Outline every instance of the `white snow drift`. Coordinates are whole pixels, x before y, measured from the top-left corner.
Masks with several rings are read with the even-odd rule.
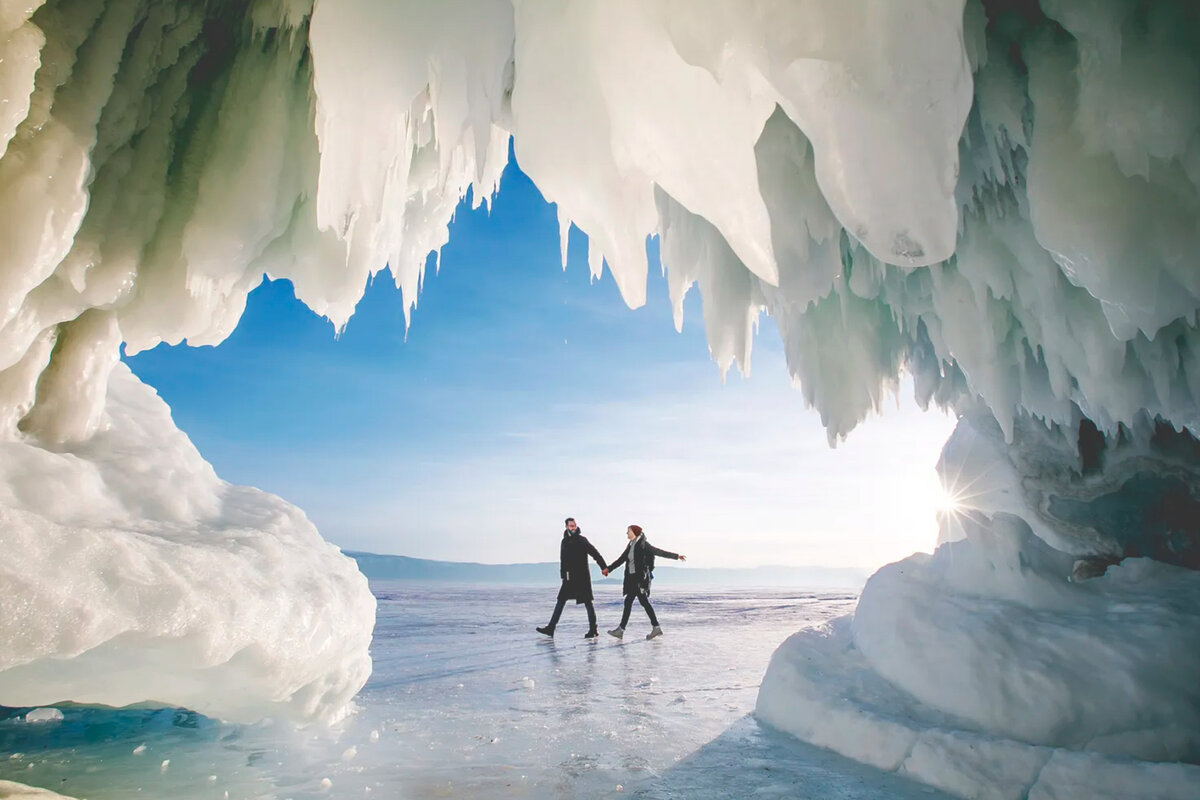
[[[194,708],[229,720],[252,721],[267,716],[304,721],[339,716],[370,673],[368,653],[375,602],[354,562],[323,541],[301,511],[271,494],[222,482],[171,420],[166,404],[120,364],[111,373],[101,427],[86,443],[51,451],[23,441],[0,442],[0,537],[5,555],[0,570],[0,705],[21,706],[70,701],[120,706],[145,701]]]
[[[489,202],[507,160],[508,144],[558,212],[564,249],[572,223],[588,234],[591,271],[609,270],[631,306],[645,299],[646,237],[658,234],[679,325],[685,291],[699,284],[710,348],[720,367],[749,366],[754,325],[763,310],[775,317],[792,373],[836,442],[877,406],[907,368],[922,401],[985,409],[996,425],[976,440],[999,471],[977,523],[1041,565],[1038,541],[1074,556],[1114,560],[1135,551],[1186,563],[1190,541],[1167,522],[1152,530],[1106,527],[1103,510],[1194,490],[1195,463],[1148,448],[1154,424],[1200,427],[1200,12],[1192,2],[929,0],[711,0],[593,0],[247,0],[179,2],[35,0],[0,4],[0,437],[14,456],[5,463],[0,540],[21,582],[0,674],[0,702],[162,700],[238,717],[281,707],[324,715],[362,683],[371,607],[363,584],[294,511],[276,500],[220,484],[125,372],[116,357],[164,342],[220,343],[264,274],[291,279],[301,300],[342,326],[371,275],[388,266],[410,307],[460,201]],[[1128,601],[1152,624],[1136,627],[1146,653],[1186,646],[1173,629],[1177,608],[1150,599],[1189,579],[1152,567],[1123,567],[1092,590],[1002,570],[972,615],[955,616],[953,600],[977,567],[944,566],[941,555],[901,583],[883,572],[864,598],[855,651],[915,701],[1027,753],[1037,747],[1195,760],[1189,720],[1170,717],[1167,695],[1149,691],[1108,718],[1074,695],[1112,687],[1073,679],[1071,647],[1005,650],[988,679],[1031,706],[1027,658],[1066,671],[1046,706],[1020,721],[960,702],[974,673],[949,670],[945,684],[925,686],[907,670],[924,656],[885,637],[885,597],[963,633],[952,659],[1022,637],[987,624],[994,602],[1012,603],[1022,628],[1070,637],[1075,624]],[[1096,643],[1075,644],[1140,687],[1157,678],[1095,622]],[[1114,444],[1110,457],[1085,466],[1074,450],[1085,417]],[[1131,714],[1170,734],[1158,755],[1130,727]],[[1027,486],[1023,470],[1041,467],[1082,476]],[[1033,787],[1074,768],[1052,755]],[[228,699],[215,688],[232,669],[243,689]],[[1032,539],[999,522],[1003,513],[1025,521]],[[188,663],[202,668],[167,681],[162,672]],[[945,464],[974,463],[951,446]]]

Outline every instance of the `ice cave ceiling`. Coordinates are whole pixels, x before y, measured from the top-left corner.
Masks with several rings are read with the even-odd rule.
[[[777,319],[793,374],[835,438],[844,435],[877,404],[902,368],[914,373],[922,401],[982,400],[1010,436],[1016,415],[1028,414],[1075,429],[1084,416],[1109,433],[1143,415],[1194,428],[1199,421],[1200,187],[1200,9],[1192,2],[935,0],[808,0],[605,2],[362,0],[151,3],[144,0],[32,0],[0,9],[0,216],[5,243],[0,261],[0,429],[58,443],[85,439],[96,427],[106,378],[122,344],[131,352],[166,342],[217,343],[229,334],[262,274],[293,280],[300,299],[338,325],[345,323],[369,276],[389,266],[409,305],[415,302],[428,254],[446,242],[448,220],[468,192],[480,204],[496,191],[511,135],[520,165],[557,207],[564,234],[572,223],[588,234],[591,269],[610,271],[631,306],[644,302],[647,236],[658,235],[675,302],[697,283],[713,357],[723,366],[749,363],[754,320],[764,311]]]

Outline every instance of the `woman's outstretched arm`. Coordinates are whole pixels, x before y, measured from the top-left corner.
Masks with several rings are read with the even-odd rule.
[[[651,552],[656,556],[676,560],[686,561],[686,556],[663,550],[653,546],[654,545],[648,545]]]

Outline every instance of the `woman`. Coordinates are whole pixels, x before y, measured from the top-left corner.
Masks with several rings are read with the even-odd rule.
[[[628,544],[625,552],[604,571],[605,576],[624,562],[625,566],[623,589],[625,597],[623,616],[620,625],[608,633],[619,639],[623,637],[631,612],[634,599],[638,600],[647,613],[653,630],[645,638],[653,639],[663,634],[648,598],[653,574],[655,556],[678,560],[687,561],[685,556],[658,549],[651,545],[646,538],[642,528],[637,525],[630,525],[627,529]]]

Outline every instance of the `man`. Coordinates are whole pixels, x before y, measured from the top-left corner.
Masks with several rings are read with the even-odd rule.
[[[588,558],[592,557],[599,565],[602,570],[608,570],[607,565],[598,551],[582,534],[574,518],[565,519],[566,526],[560,548],[560,576],[562,583],[555,608],[549,625],[535,629],[540,633],[552,638],[563,610],[568,600],[585,605],[589,622],[589,629],[584,639],[595,639],[598,635],[597,622],[593,602],[593,596]]]

